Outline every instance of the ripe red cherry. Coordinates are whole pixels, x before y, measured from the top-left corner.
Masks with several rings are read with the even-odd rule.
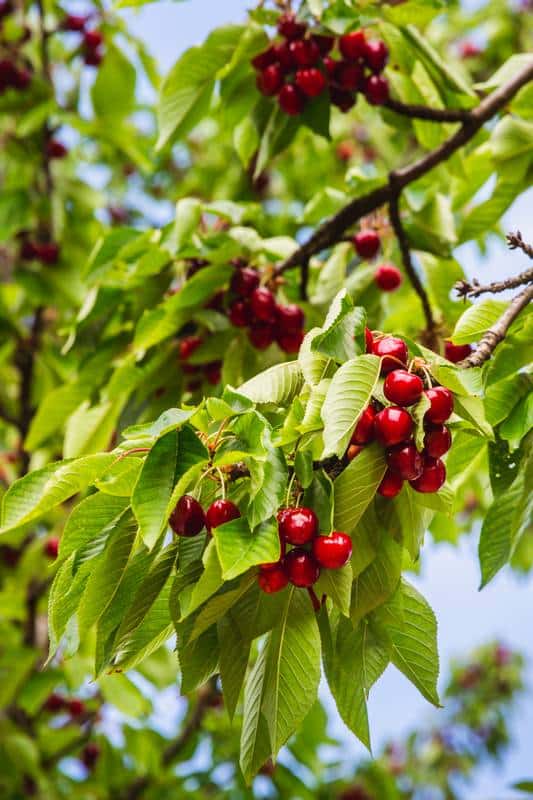
[[[403,369],[397,369],[388,373],[385,379],[383,389],[385,397],[394,404],[401,406],[408,406],[417,402],[422,395],[424,386],[420,377]]]
[[[35,257],[43,263],[50,265],[56,264],[59,258],[59,246],[53,242],[46,242],[42,243],[34,244]]]
[[[282,562],[272,565],[261,565],[258,576],[258,584],[262,591],[268,594],[272,594],[282,590],[287,586],[289,579],[281,563]]]
[[[101,32],[97,30],[90,30],[85,32],[83,38],[84,45],[90,50],[97,50],[103,43],[103,36]]]
[[[367,444],[373,440],[375,432],[374,427],[376,412],[373,406],[370,405],[365,408],[360,417],[350,440],[350,444],[355,445],[363,445]]]
[[[330,97],[332,104],[339,108],[341,112],[345,113],[351,109],[355,105],[356,99],[354,94],[338,87],[332,86],[330,89]]]
[[[236,505],[229,500],[223,499],[217,499],[209,507],[205,516],[207,529],[210,530],[240,517],[241,515],[240,511]]]
[[[453,411],[453,395],[446,387],[438,386],[433,388],[426,390],[425,394],[430,402],[430,407],[426,412],[424,418],[426,422],[436,424],[442,424],[450,417]]]
[[[67,707],[69,712],[71,716],[76,717],[83,715],[86,711],[86,707],[84,702],[77,698],[72,699],[67,701]]]
[[[245,327],[249,324],[251,317],[249,305],[246,301],[241,300],[237,300],[229,307],[228,316],[232,324],[237,327]]]
[[[257,87],[262,94],[266,96],[275,96],[279,91],[283,83],[283,73],[279,64],[272,64],[267,67],[258,73],[256,81]]]
[[[387,453],[387,463],[390,469],[399,475],[403,480],[413,480],[419,477],[422,473],[424,462],[422,454],[417,451],[416,446],[412,443],[407,444],[400,444],[390,449]]]
[[[95,50],[89,50],[85,53],[84,60],[85,65],[93,67],[98,67],[102,63],[103,59],[103,52],[97,49]]]
[[[49,159],[57,159],[64,158],[68,153],[68,149],[63,143],[56,139],[49,139],[46,145],[46,152]]]
[[[272,323],[275,321],[277,308],[275,298],[272,292],[268,289],[264,287],[260,287],[251,292],[250,299],[251,309],[255,317],[259,320]]]
[[[213,362],[209,362],[205,367],[205,375],[207,380],[209,384],[215,386],[219,384],[221,380],[222,370],[222,361],[215,361]]]
[[[320,54],[324,56],[328,54],[333,48],[335,43],[334,37],[326,35],[318,34],[312,34],[311,39],[317,44]]]
[[[311,541],[318,534],[318,519],[313,510],[305,507],[295,508],[284,509],[282,514],[278,515],[278,522],[280,537],[292,545],[302,545]]]
[[[303,111],[305,104],[305,97],[295,85],[291,84],[285,84],[280,91],[278,98],[279,105],[285,113],[294,116],[299,114]]]
[[[367,327],[365,327],[365,345],[367,354],[373,352],[374,341],[372,331]]]
[[[446,479],[446,471],[445,466],[440,459],[436,459],[426,456],[424,460],[423,470],[420,476],[415,480],[410,481],[411,486],[417,491],[421,493],[433,493],[438,491],[442,486]]]
[[[339,40],[339,47],[342,54],[347,60],[353,61],[357,61],[365,56],[367,44],[365,34],[363,30],[359,30],[341,36]]]
[[[377,490],[380,495],[387,498],[392,498],[399,494],[403,485],[403,480],[399,474],[392,471],[393,470],[388,469],[385,474]]]
[[[278,20],[277,27],[278,32],[284,37],[288,39],[295,39],[304,35],[306,30],[306,24],[298,21],[293,13],[289,12],[282,15]]]
[[[364,70],[360,65],[346,62],[340,62],[336,71],[336,77],[339,84],[342,89],[352,92],[359,90],[364,86]]]
[[[273,46],[268,47],[268,48],[257,55],[251,60],[253,67],[258,70],[262,70],[274,63],[275,63],[277,59],[276,52]]]
[[[430,457],[439,458],[445,454],[450,449],[452,442],[451,434],[448,428],[444,425],[438,425],[433,427],[432,427],[425,433],[424,442],[424,450]]]
[[[387,63],[389,55],[389,51],[387,46],[382,40],[374,40],[366,43],[364,58],[365,62],[369,69],[376,73],[381,72],[385,67]]]
[[[304,311],[297,305],[295,304],[279,305],[277,311],[278,323],[285,329],[291,331],[299,331],[303,329],[305,320]]]
[[[323,65],[329,78],[335,78],[337,69],[340,63],[340,62],[330,56],[323,57]]]
[[[319,536],[313,540],[312,552],[315,559],[319,566],[328,569],[338,569],[345,565],[350,559],[352,552],[352,540],[346,533],[335,531],[329,536]]]
[[[189,359],[191,355],[195,352],[202,343],[201,337],[197,336],[187,336],[182,339],[179,344],[179,353],[180,359],[185,361]]]
[[[371,259],[376,256],[380,248],[380,240],[378,235],[375,231],[368,229],[359,231],[353,238],[352,241],[356,251],[360,258],[365,259]]]
[[[296,84],[301,91],[308,97],[315,97],[321,94],[326,86],[326,79],[323,73],[315,67],[301,69],[296,72],[295,79]]]
[[[273,325],[265,322],[258,322],[253,324],[248,333],[249,340],[256,349],[263,350],[269,347],[275,341],[275,330]]]
[[[283,567],[290,582],[297,587],[304,588],[311,586],[317,581],[320,575],[320,568],[313,557],[306,551],[300,548],[296,548],[287,553],[283,560]]]
[[[413,425],[413,421],[409,413],[402,408],[391,406],[380,411],[375,418],[374,426],[376,437],[381,444],[388,447],[407,441],[412,433]]]
[[[285,41],[273,46],[276,58],[285,73],[286,73],[293,69],[295,65],[293,57],[289,46],[289,42]]]
[[[291,42],[289,48],[295,63],[300,67],[311,67],[315,65],[320,57],[320,52],[316,43],[311,39],[298,39]]]
[[[276,340],[278,345],[285,353],[292,354],[299,352],[304,336],[303,330],[290,331],[292,330],[286,330],[284,331],[279,331],[276,336]]]
[[[206,521],[202,507],[196,499],[189,495],[183,495],[170,515],[169,524],[173,531],[179,536],[192,537],[200,533],[204,526]]]
[[[58,693],[52,692],[47,698],[43,706],[45,710],[51,713],[56,713],[64,709],[66,705],[66,701],[64,697]]]
[[[15,67],[14,69],[12,85],[15,89],[22,90],[26,89],[31,82],[32,74],[28,68],[22,67]]]
[[[81,760],[85,767],[90,770],[94,767],[100,755],[101,751],[98,743],[88,742],[84,748],[81,755]]]
[[[388,80],[384,77],[380,75],[372,75],[366,82],[364,89],[365,98],[371,105],[383,105],[389,98],[389,87]]]
[[[61,26],[63,30],[71,32],[83,32],[83,31],[88,20],[88,17],[79,15],[67,14],[62,23]]]
[[[259,285],[260,279],[259,274],[256,270],[249,267],[246,267],[237,269],[232,278],[230,287],[233,292],[241,297],[248,297]]]
[[[472,347],[468,344],[462,345],[455,345],[450,341],[446,341],[444,354],[446,359],[447,359],[453,363],[457,363],[468,357],[472,351]]]
[[[401,285],[402,281],[402,275],[399,269],[393,264],[384,263],[378,266],[374,275],[374,279],[377,285],[381,290],[386,292],[393,291]]]
[[[382,358],[381,370],[381,374],[386,374],[398,368],[401,364],[406,365],[408,356],[408,352],[407,347],[403,341],[397,337],[387,336],[373,342],[373,353]]]
[[[59,538],[55,536],[51,536],[45,541],[44,546],[44,552],[47,557],[53,560],[57,559],[59,548]]]

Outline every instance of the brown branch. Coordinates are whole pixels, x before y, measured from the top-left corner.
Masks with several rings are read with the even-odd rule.
[[[44,309],[40,306],[35,313],[29,337],[20,341],[15,356],[15,362],[20,375],[20,408],[17,426],[21,437],[19,448],[19,454],[21,461],[20,477],[24,476],[29,469],[30,456],[24,447],[24,440],[29,430],[33,414],[32,391],[36,352],[39,346],[44,323]]]
[[[533,299],[533,283],[514,297],[507,308],[497,321],[484,335],[480,341],[475,351],[457,365],[466,368],[480,366],[489,359],[496,348],[504,339],[511,325],[520,313]]]
[[[516,249],[520,249],[531,259],[533,259],[533,245],[526,243],[523,239],[520,231],[516,231],[516,233],[511,233],[506,236],[508,246],[512,250]]]
[[[463,280],[458,282],[454,287],[459,297],[477,297],[482,294],[489,293],[495,294],[533,282],[533,267],[515,276],[499,281],[496,281],[482,286],[475,278],[471,283]]]
[[[383,106],[403,116],[415,119],[419,119],[438,122],[467,122],[470,117],[470,111],[465,109],[437,109],[415,104],[405,104],[398,100],[390,99]]]
[[[303,245],[299,247],[276,268],[278,274],[300,265],[314,255],[338,242],[346,230],[363,217],[390,201],[395,191],[401,190],[451,157],[454,153],[471,140],[487,121],[500,111],[519,90],[533,79],[533,64],[530,64],[516,73],[512,79],[489,95],[470,111],[468,118],[454,134],[439,146],[413,163],[395,171],[395,188],[389,181],[366,195],[354,199],[332,217],[324,222]]]

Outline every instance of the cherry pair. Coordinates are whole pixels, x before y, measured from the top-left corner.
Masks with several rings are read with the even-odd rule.
[[[73,717],[79,717],[85,714],[87,710],[84,702],[77,698],[69,699],[58,693],[54,692],[47,697],[43,706],[44,710],[50,713],[58,713],[62,711],[66,711]]]
[[[205,513],[199,502],[193,497],[189,495],[182,495],[171,514],[169,520],[170,527],[178,536],[193,537],[199,534],[204,527],[209,531],[241,516],[239,509],[233,502],[225,499],[219,499],[214,501]]]
[[[29,240],[25,240],[22,245],[20,253],[22,259],[39,261],[44,264],[49,265],[54,265],[58,262],[60,253],[59,246],[57,243],[49,241],[47,242],[41,242]]]

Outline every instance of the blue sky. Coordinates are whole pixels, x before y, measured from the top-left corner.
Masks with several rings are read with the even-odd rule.
[[[533,606],[533,591],[531,582],[520,580],[509,571],[499,575],[483,592],[478,592],[479,576],[476,551],[477,535],[465,539],[458,550],[447,545],[430,546],[425,549],[421,575],[413,580],[435,610],[439,623],[439,641],[442,665],[445,669],[451,658],[493,638],[500,638],[529,655],[530,663],[527,678],[530,686],[533,680],[533,641],[531,635],[531,610]],[[146,42],[165,73],[184,49],[203,40],[210,30],[220,24],[242,20],[248,3],[243,0],[191,0],[191,2],[156,3],[124,14],[132,30]],[[370,714],[375,747],[385,739],[394,737],[435,713],[408,682],[390,667],[373,692],[370,702]],[[531,694],[518,705],[514,723],[515,743],[503,766],[479,774],[473,792],[468,792],[469,800],[508,800],[519,795],[508,790],[509,784],[521,778],[533,776],[532,745],[533,698]],[[524,255],[510,254],[502,243],[495,240],[486,259],[480,259],[474,247],[468,245],[459,249],[456,255],[469,275],[489,280],[520,272],[528,266]],[[528,241],[533,239],[531,209],[533,200],[533,190],[508,212],[505,219],[507,229],[521,229]],[[336,735],[345,738],[347,756],[352,759],[364,755],[364,751],[332,710],[331,725]]]

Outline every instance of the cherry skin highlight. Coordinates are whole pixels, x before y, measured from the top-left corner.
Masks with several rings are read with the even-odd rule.
[[[305,507],[295,508],[284,509],[282,514],[278,515],[279,532],[282,539],[293,545],[302,545],[311,541],[318,533],[318,518],[313,510]]]
[[[273,565],[261,565],[258,576],[258,584],[262,591],[268,594],[272,594],[280,591],[286,587],[289,581],[289,579],[281,563]]]
[[[296,17],[291,11],[282,15],[279,19],[277,25],[278,32],[284,37],[290,40],[298,38],[304,35],[306,30],[306,26],[304,22],[299,22]]]
[[[294,548],[283,558],[283,567],[287,575],[289,581],[294,585],[301,588],[306,588],[312,586],[318,579],[320,575],[320,568],[314,558],[307,551],[300,548]]]
[[[364,56],[364,60],[369,69],[376,73],[381,72],[385,67],[388,61],[389,53],[387,46],[382,40],[375,40],[373,41],[368,41],[366,44]]]
[[[425,434],[424,441],[424,450],[431,458],[439,458],[449,451],[452,443],[452,438],[449,429],[444,425],[437,425],[429,428]]]
[[[206,520],[202,507],[196,499],[189,495],[183,495],[179,500],[176,506],[170,516],[169,521],[170,526],[175,533],[180,536],[191,537],[196,536],[204,528]]]
[[[381,444],[387,447],[405,442],[411,436],[413,428],[413,421],[409,413],[402,408],[396,407],[389,407],[382,410],[376,415],[374,425],[376,437]]]
[[[305,97],[299,89],[294,84],[285,84],[281,89],[278,96],[278,101],[282,110],[289,115],[294,116],[298,115],[303,111],[305,104]]]
[[[379,251],[380,247],[380,239],[377,233],[372,230],[362,230],[355,235],[352,240],[357,253],[361,258],[369,260],[375,257]]]
[[[393,264],[384,263],[377,268],[374,277],[375,281],[378,287],[383,291],[388,292],[396,290],[402,284],[402,275],[399,269]]]
[[[407,364],[408,352],[406,344],[400,339],[396,337],[388,336],[373,342],[373,353],[382,358],[381,370],[381,374],[384,375],[402,366]]]
[[[367,101],[372,105],[383,105],[389,98],[389,85],[387,79],[380,75],[372,75],[366,82],[364,89],[364,94]]]
[[[185,361],[189,359],[191,355],[195,352],[202,343],[201,337],[197,336],[187,336],[180,341],[179,346],[179,353],[180,359]]]
[[[431,405],[427,411],[424,418],[426,422],[436,424],[442,424],[450,417],[453,411],[453,395],[446,387],[438,386],[427,390],[425,393]]]
[[[321,94],[326,87],[326,79],[323,73],[318,68],[299,69],[295,76],[295,82],[299,89],[308,97],[316,97]]]
[[[446,479],[446,471],[445,466],[439,458],[435,459],[427,456],[424,460],[424,464],[422,473],[416,480],[410,481],[410,485],[418,492],[423,493],[436,493],[442,486]]]
[[[232,501],[224,499],[217,499],[209,507],[205,516],[207,529],[211,530],[232,520],[239,518],[241,514],[237,506]]]
[[[358,30],[341,36],[339,40],[339,48],[344,58],[350,61],[357,61],[365,57],[366,51],[367,43],[364,31]]]
[[[387,455],[387,463],[390,469],[397,474],[404,480],[413,480],[418,478],[422,474],[424,463],[423,455],[417,451],[416,446],[412,443],[408,444],[400,444],[388,450]]]
[[[250,296],[250,304],[252,312],[257,319],[263,322],[274,323],[276,316],[276,301],[272,292],[268,289],[264,287],[259,287],[252,292]]]
[[[281,67],[277,64],[271,64],[261,71],[258,75],[256,81],[257,87],[262,94],[266,96],[273,96],[277,94],[283,85],[283,75]]]
[[[408,406],[414,404],[421,398],[424,386],[420,377],[405,370],[397,369],[388,373],[384,382],[383,390],[386,398],[396,405],[403,406]]]
[[[251,317],[249,304],[243,300],[236,300],[230,307],[228,311],[228,316],[232,324],[237,327],[245,327],[250,323]]]
[[[319,536],[314,539],[312,547],[313,556],[320,567],[330,569],[338,569],[345,565],[350,559],[352,552],[352,540],[346,533],[335,531],[329,536]]]

